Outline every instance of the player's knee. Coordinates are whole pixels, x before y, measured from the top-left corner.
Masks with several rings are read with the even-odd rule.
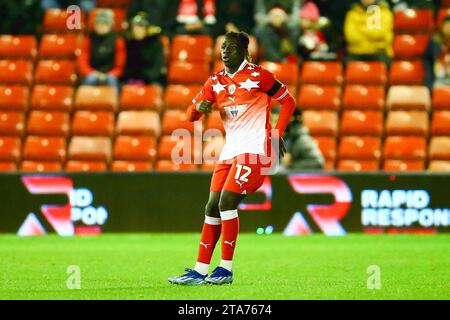
[[[219,209],[218,206],[217,202],[208,201],[208,202],[205,207],[205,214],[206,216],[215,217],[220,217]]]
[[[236,209],[236,205],[234,200],[229,197],[225,196],[221,196],[219,203],[219,210],[221,211],[225,211],[232,210]]]

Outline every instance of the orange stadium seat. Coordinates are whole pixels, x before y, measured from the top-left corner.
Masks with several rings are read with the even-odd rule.
[[[83,161],[71,160],[66,163],[65,167],[65,171],[72,172],[87,172],[106,171],[107,169],[107,163],[102,161]]]
[[[320,62],[308,61],[303,64],[301,72],[301,82],[308,84],[319,84],[338,85],[343,82],[343,70],[341,62]]]
[[[47,59],[51,58],[60,59],[73,59],[81,53],[80,48],[81,39],[79,35],[75,34],[46,34],[41,37],[39,48],[39,55],[40,59]]]
[[[394,29],[396,33],[402,32],[403,33],[407,32],[414,33],[427,33],[432,31],[434,27],[434,20],[433,11],[430,9],[412,9],[408,8],[403,10],[396,11],[394,14]]]
[[[206,121],[206,129],[216,129],[220,131],[224,134],[225,132],[220,114],[221,113],[217,110],[213,110],[210,114],[208,114]]]
[[[335,86],[302,85],[300,88],[297,99],[297,102],[301,109],[322,109],[339,110],[341,105],[341,91],[339,87]]]
[[[450,136],[450,110],[445,110],[443,111],[434,111],[432,116],[431,129],[431,134],[434,135],[443,135]]]
[[[336,158],[337,153],[336,148],[337,150],[336,143],[336,139],[335,137],[325,136],[314,136],[313,138],[314,140],[317,144],[325,160],[334,162]]]
[[[179,109],[186,110],[188,106],[192,104],[192,100],[202,89],[202,85],[173,85],[173,84],[166,87],[164,100],[165,102],[166,108],[171,109]]]
[[[117,160],[140,161],[153,161],[156,157],[157,153],[156,144],[156,140],[154,137],[144,136],[117,136],[114,146],[114,159]]]
[[[425,166],[424,161],[420,160],[385,160],[383,166],[383,170],[388,171],[421,171],[425,169]]]
[[[185,129],[192,133],[194,132],[194,122],[190,122],[187,118],[186,112],[179,110],[166,110],[162,117],[162,127],[164,135],[171,135],[174,130],[181,129]]]
[[[128,161],[118,160],[113,162],[111,165],[111,170],[115,172],[121,172],[150,171],[153,167],[151,162],[145,161]]]
[[[114,14],[114,30],[119,32],[125,29],[125,27],[124,23],[126,20],[126,13],[124,9],[122,8],[111,8]],[[97,8],[93,10],[92,10],[88,13],[87,22],[88,29],[91,30],[93,29],[94,21],[96,15],[99,10],[106,9],[104,8]]]
[[[207,139],[204,143],[203,152],[203,162],[209,164],[215,163],[218,161],[219,157],[224,145],[225,145],[225,138],[221,136],[214,136],[216,137],[211,137]]]
[[[433,109],[436,110],[450,110],[450,86],[446,86],[444,87],[437,87],[433,89],[433,95],[432,99]]]
[[[76,64],[74,61],[66,60],[40,60],[37,64],[35,72],[35,82],[39,84],[52,84],[69,85],[73,85],[77,82]]]
[[[426,147],[427,145],[426,141],[424,137],[412,136],[390,136],[386,138],[384,146],[384,155],[385,159],[394,160],[425,160],[427,153]]]
[[[16,86],[18,85],[8,86],[0,85],[0,110],[22,111],[26,111],[28,109],[29,101],[29,88],[25,86]]]
[[[24,134],[25,124],[25,118],[24,113],[20,112],[8,111],[0,111],[0,136],[6,136],[10,135],[15,136],[21,136]]]
[[[87,86],[83,85],[78,88],[75,97],[75,106],[76,110],[106,111],[110,111],[114,112],[117,108],[118,100],[117,94],[115,88],[108,86]]]
[[[344,111],[342,115],[340,127],[340,135],[365,135],[376,136],[381,137],[383,133],[383,127],[384,121],[382,112],[376,111],[364,111],[353,110],[349,111]]]
[[[446,136],[444,137],[434,137],[430,140],[429,149],[429,159],[432,160],[441,160],[450,161],[450,136]]]
[[[67,137],[69,133],[70,125],[70,119],[69,114],[65,112],[55,111],[32,111],[28,118],[27,128],[28,134],[32,135],[41,136],[62,136]]]
[[[212,40],[210,36],[206,35],[177,35],[173,37],[171,47],[171,59],[173,62],[176,61],[193,63],[204,64],[210,64],[212,60]]]
[[[339,149],[339,158],[347,160],[379,160],[381,156],[381,139],[377,137],[371,137],[367,136],[363,137],[355,136],[347,136],[341,138]]]
[[[194,156],[197,157],[201,156],[199,149],[202,145],[202,141],[194,141],[194,137],[183,138],[183,139],[170,136],[162,136],[159,143],[158,148],[158,160],[172,160],[172,152],[174,152],[174,156],[178,158],[182,158],[186,157],[186,159],[192,160]],[[185,151],[190,153],[185,155]]]
[[[33,77],[33,65],[31,61],[23,60],[0,60],[0,83],[12,85],[16,84],[29,85],[31,84]]]
[[[20,160],[21,154],[21,141],[19,137],[10,137],[0,136],[0,161],[17,162]]]
[[[258,57],[258,43],[256,37],[252,35],[249,35],[249,45],[248,50],[250,55],[252,59],[252,61],[256,61]],[[213,55],[214,53],[213,61],[217,61],[221,60],[221,47],[225,37],[224,35],[220,35],[216,38],[215,42],[214,49]]]
[[[414,60],[408,61],[394,61],[391,66],[389,74],[390,84],[393,85],[421,85],[424,83],[425,73],[424,65],[422,60]]]
[[[322,111],[307,110],[303,112],[303,124],[308,128],[311,135],[315,135],[328,136],[326,135],[335,136],[338,134],[338,116],[337,112],[328,110]]]
[[[71,140],[69,146],[68,152],[70,160],[94,161],[98,161],[109,162],[111,159],[111,141],[109,137],[90,137],[74,136]]]
[[[31,110],[43,110],[66,111],[68,112],[72,110],[73,104],[73,99],[74,91],[72,87],[68,86],[36,85],[33,89],[31,99]]]
[[[428,135],[429,125],[428,113],[425,111],[389,111],[386,122],[386,131],[387,135],[395,135],[399,136],[404,135],[415,135],[426,136]]]
[[[43,22],[43,31],[46,33],[54,33],[59,34],[71,32],[79,32],[83,30],[84,26],[84,15],[80,14],[80,25],[78,26],[74,25],[70,25],[70,27],[80,27],[80,29],[75,28],[71,29],[68,28],[68,20],[69,14],[66,9],[58,9],[47,9],[45,12]]]
[[[424,35],[421,34],[417,35],[396,35],[394,39],[393,47],[394,51],[394,56],[397,58],[404,59],[419,58],[423,56],[427,48],[429,41],[429,35]]]
[[[62,162],[66,159],[66,142],[65,138],[61,137],[50,137],[28,136],[24,142],[23,153],[23,160],[49,161],[53,161]]]
[[[446,161],[435,160],[431,161],[430,162],[428,168],[429,171],[434,172],[450,172],[450,161]],[[1,164],[0,166],[0,171],[1,169]]]
[[[262,66],[271,72],[275,74],[276,78],[281,82],[286,85],[292,85],[296,86],[298,83],[298,78],[299,72],[297,64],[286,62],[273,62],[265,61],[260,63],[261,67]]]
[[[339,161],[338,162],[337,169],[341,171],[353,171],[357,172],[364,171],[377,171],[379,168],[379,161],[377,160],[341,160]]]
[[[20,170],[23,172],[57,172],[62,171],[62,166],[60,162],[56,161],[31,161],[27,160],[22,162],[20,166]]]
[[[192,171],[197,170],[197,165],[189,163],[183,163],[177,164],[169,160],[160,160],[156,162],[155,170],[160,171]]]
[[[371,62],[359,61],[352,61],[347,64],[346,71],[346,82],[349,84],[354,84],[377,85],[385,85],[387,81],[387,68],[384,62],[376,61]]]
[[[356,109],[360,110],[364,109],[379,110],[381,111],[384,110],[385,104],[385,90],[383,86],[369,85],[347,85],[344,90],[343,99],[343,109]]]
[[[149,135],[159,137],[161,133],[161,126],[159,113],[155,111],[123,111],[118,115],[117,126],[117,131],[119,135]]]
[[[203,84],[208,78],[210,74],[210,69],[208,64],[196,64],[185,62],[175,61],[177,62],[172,62],[169,66],[168,77],[169,83],[186,84]]]
[[[0,172],[13,172],[17,170],[17,164],[15,162],[7,161],[0,161]]]
[[[388,110],[430,110],[431,106],[431,100],[429,90],[426,86],[391,86],[388,92],[386,105]]]
[[[23,59],[32,60],[36,57],[37,51],[37,43],[36,39],[34,35],[0,35],[0,59]]]
[[[114,132],[114,115],[112,112],[102,111],[76,111],[73,117],[72,126],[72,134],[79,136],[112,136]]]
[[[137,85],[124,85],[122,88],[120,98],[120,110],[145,110],[149,109],[158,111],[162,109],[163,103],[163,91],[161,87],[157,85],[135,86]]]

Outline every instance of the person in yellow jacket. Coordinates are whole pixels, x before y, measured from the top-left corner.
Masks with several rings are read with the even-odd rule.
[[[365,61],[372,60],[378,60],[385,61],[388,65],[393,55],[392,41],[394,36],[393,29],[393,14],[386,2],[374,0],[361,0],[355,3],[347,13],[344,24],[344,33],[347,44],[347,61],[356,60],[361,60]]]

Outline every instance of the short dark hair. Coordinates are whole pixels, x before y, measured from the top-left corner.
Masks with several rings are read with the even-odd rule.
[[[243,32],[228,32],[224,35],[226,39],[235,40],[240,48],[244,50],[248,51],[249,41],[249,36],[247,33]]]

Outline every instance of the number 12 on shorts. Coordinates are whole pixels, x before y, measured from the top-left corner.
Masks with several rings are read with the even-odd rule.
[[[236,164],[236,169],[237,167],[236,173],[234,179],[237,180],[244,182],[248,182],[248,178],[247,178],[251,173],[251,168],[247,166],[239,164]],[[244,169],[245,171],[241,176],[241,173]]]

